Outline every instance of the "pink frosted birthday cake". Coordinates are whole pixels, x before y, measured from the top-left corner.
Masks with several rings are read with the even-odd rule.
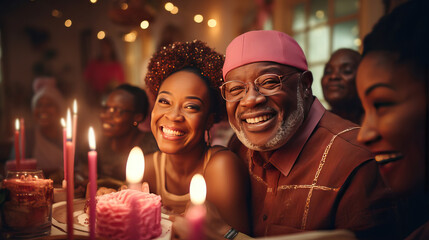
[[[110,239],[152,239],[157,237],[162,233],[161,222],[161,197],[157,195],[133,190],[122,190],[122,191],[110,193],[97,197],[96,214],[96,232],[98,236]]]

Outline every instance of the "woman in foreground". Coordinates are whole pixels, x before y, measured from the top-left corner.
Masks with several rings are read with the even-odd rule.
[[[357,90],[365,111],[365,115],[359,135],[358,140],[367,145],[374,154],[383,178],[402,203],[398,212],[403,228],[399,230],[398,237],[402,239],[409,234],[408,239],[429,239],[429,221],[428,166],[428,117],[429,43],[429,20],[428,16],[429,6],[428,1],[412,0],[399,6],[391,13],[382,18],[375,26],[372,32],[364,39],[363,59],[358,69],[357,78]]]
[[[156,97],[151,119],[151,129],[159,147],[160,151],[148,156],[145,161],[145,168],[144,181],[149,183],[151,190],[162,197],[164,212],[174,215],[183,215],[190,203],[189,188],[191,179],[196,173],[204,176],[207,186],[207,200],[208,213],[205,224],[219,224],[218,232],[206,238],[221,239],[231,226],[243,233],[249,233],[248,210],[248,175],[246,168],[236,155],[224,147],[218,146],[210,146],[210,136],[206,142],[205,135],[213,124],[219,122],[224,115],[224,104],[220,104],[222,100],[219,90],[222,80],[223,57],[211,49],[203,42],[195,40],[192,42],[174,43],[163,48],[153,56],[148,67],[148,73],[145,80],[148,87]],[[224,220],[228,225],[221,224]]]

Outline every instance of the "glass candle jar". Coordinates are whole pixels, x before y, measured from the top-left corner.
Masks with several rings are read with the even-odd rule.
[[[45,236],[50,234],[51,226],[53,195],[53,181],[50,179],[45,179],[42,170],[25,171],[8,171],[6,178],[3,180],[1,189],[4,200],[1,204],[1,208],[2,232],[3,238],[8,239],[31,238],[36,237]]]

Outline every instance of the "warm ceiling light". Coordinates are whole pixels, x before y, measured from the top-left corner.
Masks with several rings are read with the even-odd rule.
[[[102,39],[104,39],[106,35],[104,31],[99,31],[97,34],[97,38],[101,40]]]
[[[125,1],[124,3],[121,3],[120,8],[123,10],[127,10],[128,9],[128,5]]]
[[[165,7],[165,10],[170,11],[168,12],[173,11],[171,10],[175,7],[174,6],[171,2],[167,2],[164,7]]]
[[[179,10],[177,6],[174,6],[172,10],[169,12],[172,14],[176,14],[180,11]]]
[[[72,23],[73,22],[69,19],[67,19],[64,24],[66,27],[71,27]]]
[[[96,4],[97,0],[90,0],[90,2],[94,4],[95,2]]]
[[[143,29],[147,29],[149,26],[149,22],[146,20],[145,20],[140,23],[140,27]]]
[[[135,41],[137,37],[137,32],[135,31],[133,31],[127,34],[125,34],[124,39],[124,41],[129,42],[133,42]]]
[[[61,17],[62,14],[59,10],[55,9],[51,11],[53,12],[51,13],[53,17],[57,17],[57,18]]]
[[[201,23],[203,20],[203,16],[199,14],[198,14],[194,16],[194,21],[197,23]]]
[[[217,21],[215,19],[211,19],[207,21],[209,22],[207,23],[209,27],[213,27],[212,28],[216,26],[217,25]]]

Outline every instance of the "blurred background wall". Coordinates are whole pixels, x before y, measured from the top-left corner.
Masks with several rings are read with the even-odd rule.
[[[58,0],[1,0],[0,8],[0,161],[6,158],[11,144],[15,118],[20,117],[29,118],[31,97],[33,93],[32,84],[35,78],[45,76],[56,77],[59,88],[70,102],[74,99],[83,98],[85,83],[83,79],[83,72],[88,61],[97,55],[97,40],[107,36],[114,41],[119,60],[123,64],[127,82],[144,87],[143,81],[150,56],[162,45],[177,41],[203,40],[220,53],[224,53],[227,45],[236,36],[246,31],[258,29],[271,29],[283,31],[295,37],[304,50],[314,77],[313,89],[316,96],[323,100],[320,83],[324,65],[332,52],[341,47],[347,47],[360,50],[362,40],[381,16],[403,1],[396,0],[230,0]],[[199,23],[197,13],[203,17]]]

